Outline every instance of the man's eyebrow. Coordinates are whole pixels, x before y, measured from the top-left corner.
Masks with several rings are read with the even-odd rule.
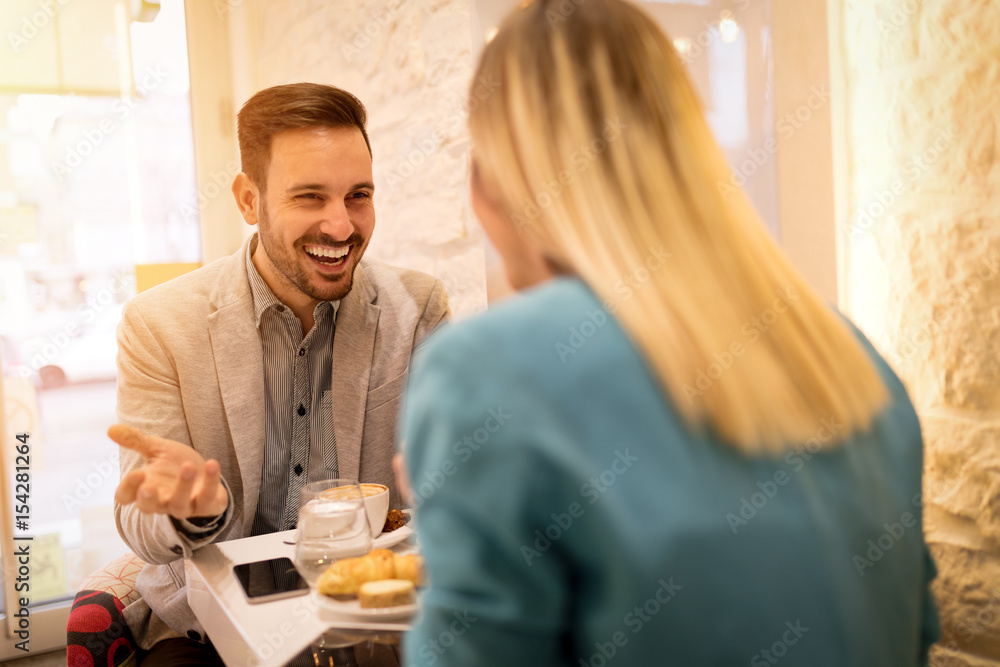
[[[326,192],[328,189],[325,185],[317,184],[303,184],[289,188],[288,192],[314,191]]]
[[[329,188],[325,185],[319,184],[310,184],[297,185],[289,188],[288,192],[293,193],[305,191],[329,192]],[[364,189],[374,190],[375,188],[374,184],[366,181],[355,184],[348,191],[354,191]]]

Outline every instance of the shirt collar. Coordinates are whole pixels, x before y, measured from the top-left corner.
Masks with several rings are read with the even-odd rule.
[[[254,305],[255,326],[259,328],[262,316],[267,310],[281,306],[288,308],[273,292],[259,273],[252,261],[252,256],[257,246],[259,236],[255,233],[247,247],[246,258],[247,271]],[[318,322],[328,309],[332,309],[332,315],[335,319],[339,308],[340,300],[319,302],[314,311],[314,318]]]

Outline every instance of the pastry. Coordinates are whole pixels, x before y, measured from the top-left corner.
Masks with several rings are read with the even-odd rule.
[[[358,592],[358,600],[361,608],[383,608],[411,604],[415,601],[415,588],[412,581],[397,579],[384,580],[368,582],[361,585]]]
[[[418,586],[423,584],[423,558],[417,554],[409,554],[405,555],[396,555],[394,560],[395,570],[395,578],[410,581]]]
[[[393,579],[405,579],[414,584],[422,584],[422,557],[416,554],[398,555],[387,549],[376,549],[361,557],[343,559],[331,565],[317,580],[317,589],[325,595],[351,595],[357,593],[362,584],[373,581]]]
[[[395,577],[395,555],[391,550],[385,549],[374,549],[369,552],[366,557],[372,561],[371,570],[371,580],[390,579]]]
[[[391,532],[407,524],[411,517],[406,513],[397,509],[393,509],[388,512],[382,531],[384,533]]]

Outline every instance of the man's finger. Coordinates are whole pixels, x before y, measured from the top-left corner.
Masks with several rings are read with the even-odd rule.
[[[122,424],[115,424],[110,427],[107,432],[108,437],[121,446],[138,453],[147,459],[152,457],[155,453],[155,449],[152,437],[135,428]]]
[[[191,515],[192,503],[192,493],[194,486],[196,474],[196,470],[195,465],[189,462],[185,462],[180,468],[178,480],[172,495],[167,502],[167,506],[170,514],[176,518],[180,519],[184,519]]]
[[[141,512],[152,514],[165,513],[165,508],[162,506],[157,489],[152,484],[146,483],[139,488],[136,497],[135,504]]]
[[[135,501],[138,489],[145,480],[145,472],[137,469],[126,474],[122,479],[115,493],[115,501],[121,505],[128,505]]]
[[[218,502],[221,474],[219,463],[214,459],[206,462],[201,487],[194,501],[194,516],[202,516],[209,517],[216,516],[224,511],[226,506],[218,507]]]

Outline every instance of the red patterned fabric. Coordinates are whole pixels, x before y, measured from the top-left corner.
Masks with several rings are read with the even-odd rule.
[[[68,667],[94,667],[94,661],[90,651],[78,645],[70,644],[67,648],[67,663]]]
[[[67,632],[93,633],[106,631],[111,627],[112,617],[109,611],[90,596],[86,596],[91,600],[74,609],[74,613],[70,616],[67,626]]]
[[[67,667],[117,667],[135,660],[136,645],[122,614],[123,604],[108,592],[83,590],[77,594],[67,624]]]
[[[140,597],[135,588],[135,580],[145,563],[133,554],[127,554],[86,578],[76,596],[67,624],[67,667],[118,667],[135,665],[137,647],[123,616],[123,608]]]

